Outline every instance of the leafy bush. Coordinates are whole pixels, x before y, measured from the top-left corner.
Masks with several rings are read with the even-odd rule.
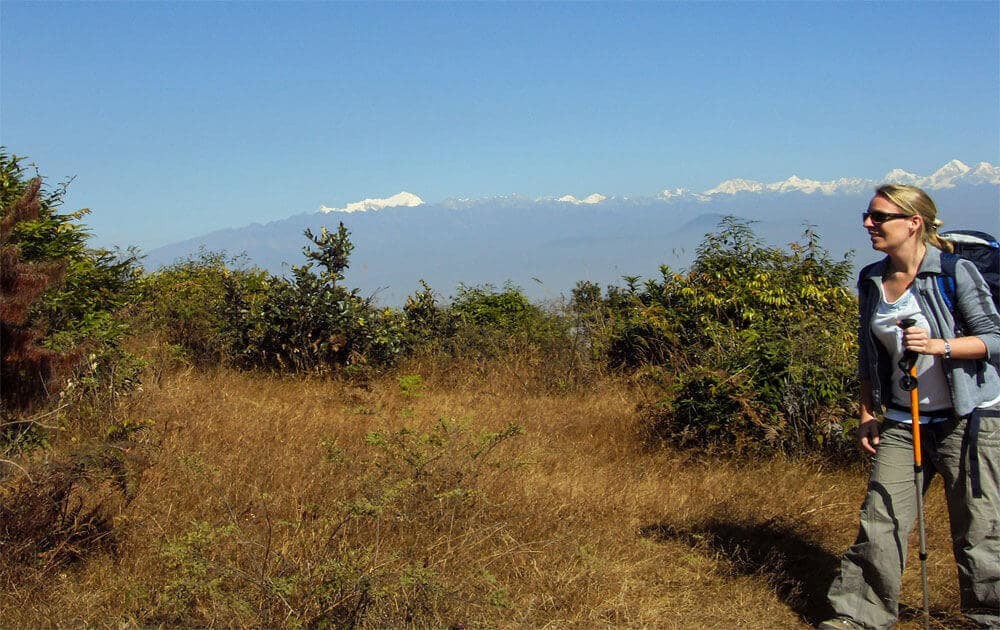
[[[519,287],[507,282],[501,289],[489,284],[475,286],[459,285],[455,296],[442,302],[423,281],[420,291],[409,297],[403,310],[406,319],[407,351],[433,360],[465,362],[467,367],[477,371],[499,370],[528,388],[539,387],[546,391],[564,391],[586,381],[595,365],[579,339],[580,327],[574,325],[574,316],[560,303],[540,305],[531,302]]]
[[[764,246],[746,223],[727,216],[716,233],[706,235],[691,270],[683,275],[661,267],[661,278],[640,285],[631,278],[626,289],[612,288],[600,304],[595,301],[592,287],[581,287],[574,303],[578,313],[613,322],[605,341],[609,362],[619,366],[662,365],[673,369],[661,401],[646,411],[651,436],[671,443],[709,445],[722,450],[780,450],[794,452],[829,443],[829,437],[841,435],[836,420],[850,416],[855,394],[856,300],[846,287],[850,272],[850,260],[833,261],[822,247],[816,234],[807,229],[803,243],[792,244],[788,250]]]
[[[533,346],[544,351],[553,350],[562,345],[566,345],[568,329],[567,323],[557,315],[551,314],[531,302],[517,286],[509,283],[500,289],[488,284],[473,287],[460,284],[456,295],[449,306],[449,310],[457,321],[457,337],[464,351],[476,351],[488,356],[500,356],[519,347]]]
[[[312,245],[302,248],[308,263],[292,267],[291,278],[272,275],[260,269],[236,267],[240,259],[229,260],[224,254],[206,252],[153,273],[146,281],[149,313],[148,318],[166,337],[168,342],[181,347],[195,364],[229,363],[244,368],[294,372],[321,373],[347,367],[382,367],[391,365],[406,348],[406,318],[401,312],[377,308],[371,299],[362,297],[357,289],[348,289],[340,285],[353,247],[343,223],[335,233],[322,229],[319,234],[304,231]]]
[[[347,229],[341,223],[337,232],[328,232],[324,227],[318,235],[306,230],[305,235],[315,247],[303,247],[303,254],[311,261],[302,266],[292,266],[292,279],[269,277],[264,298],[248,304],[241,298],[240,308],[228,310],[234,333],[239,342],[234,354],[237,363],[243,366],[302,372],[324,372],[336,367],[369,365],[375,367],[391,365],[404,348],[404,318],[400,313],[375,307],[371,298],[362,298],[358,289],[348,289],[340,285],[352,248]]]
[[[420,290],[408,298],[403,309],[383,308],[342,284],[353,246],[342,223],[336,232],[304,233],[311,244],[303,248],[307,264],[292,267],[290,277],[275,276],[258,269],[238,267],[239,259],[229,259],[223,254],[202,251],[198,256],[158,270],[144,279],[145,319],[171,345],[177,347],[196,365],[225,363],[245,368],[289,372],[325,373],[337,370],[355,373],[392,366],[402,357],[417,352],[476,359],[531,355],[560,356],[573,365],[577,358],[568,317],[531,303],[519,288],[509,283],[499,290],[491,285],[459,286],[455,297],[442,304],[424,281]]]
[[[152,329],[161,333],[167,343],[180,348],[191,362],[202,367],[225,362],[239,342],[230,328],[230,310],[247,310],[249,305],[260,301],[266,295],[267,273],[254,268],[246,269],[241,258],[227,258],[225,254],[202,250],[198,255],[163,268],[145,277],[143,283],[145,318]]]
[[[421,289],[407,298],[403,310],[408,334],[407,345],[411,350],[440,351],[450,352],[453,348],[452,340],[456,337],[459,322],[457,313],[445,305],[439,305],[437,297],[427,282],[420,280]]]
[[[39,193],[42,180],[35,178],[12,203],[3,205],[3,214],[0,226],[0,315],[0,335],[2,339],[2,361],[0,365],[0,379],[5,383],[0,400],[4,418],[13,410],[23,410],[42,395],[58,368],[72,361],[73,357],[40,347],[37,342],[42,333],[29,319],[30,310],[44,291],[62,278],[65,266],[60,261],[38,262],[22,262],[20,245],[12,236],[21,223],[37,220],[40,210]],[[4,193],[6,198],[7,189],[5,177]]]
[[[406,318],[410,345],[412,349],[438,351],[452,357],[464,357],[476,359],[506,357],[527,351],[539,351],[548,355],[570,348],[570,321],[560,313],[550,312],[531,302],[519,287],[507,282],[501,290],[489,284],[475,286],[459,285],[455,296],[441,305],[427,283],[421,282],[422,289],[408,298],[403,311]]]
[[[140,271],[134,252],[115,252],[87,247],[88,232],[80,220],[90,211],[85,209],[70,213],[59,213],[67,183],[47,191],[40,177],[29,179],[19,158],[0,149],[0,207],[2,264],[0,268],[0,319],[2,323],[2,405],[0,422],[4,429],[0,444],[24,440],[26,431],[34,431],[39,425],[24,421],[24,415],[62,390],[74,366],[95,367],[107,378],[123,377],[116,382],[103,381],[101,391],[114,394],[136,383],[136,371],[113,369],[131,358],[122,347],[128,328],[124,315],[138,301],[137,281]]]
[[[160,269],[144,278],[144,320],[151,331],[159,334],[166,343],[179,349],[184,356],[195,365],[204,367],[217,364],[254,363],[246,358],[252,341],[263,335],[258,330],[264,305],[273,299],[271,293],[275,284],[285,282],[259,269],[245,266],[242,257],[228,257],[225,253],[202,250],[197,255]]]

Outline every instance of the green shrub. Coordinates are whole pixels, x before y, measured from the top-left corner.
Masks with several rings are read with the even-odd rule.
[[[348,289],[340,285],[353,247],[343,223],[335,233],[322,229],[319,234],[304,231],[311,244],[302,249],[308,263],[292,267],[291,278],[272,275],[259,269],[237,267],[240,259],[228,259],[224,254],[206,252],[151,274],[146,281],[148,320],[172,343],[182,348],[193,362],[200,365],[226,363],[245,368],[292,372],[324,373],[343,368],[379,368],[392,365],[407,348],[407,321],[403,312],[376,307],[370,298],[363,298],[357,289]]]
[[[247,268],[242,258],[228,258],[225,254],[203,250],[198,255],[163,268],[145,277],[143,283],[143,290],[146,321],[154,331],[159,331],[166,342],[182,349],[186,357],[196,365],[205,366],[227,361],[241,341],[231,326],[231,320],[242,311],[248,311],[266,295],[268,273],[255,268]]]
[[[511,363],[546,364],[544,378],[557,383],[566,381],[568,372],[578,369],[581,356],[572,315],[559,308],[547,308],[531,302],[519,287],[509,282],[500,289],[490,284],[471,286],[462,284],[457,287],[456,295],[446,301],[440,300],[426,283],[421,280],[421,289],[407,298],[403,312],[406,321],[407,351],[476,361],[502,359],[515,359]]]
[[[311,261],[302,266],[292,266],[292,279],[270,277],[264,298],[249,308],[230,312],[237,336],[241,341],[236,353],[237,362],[244,366],[303,372],[322,372],[345,366],[390,366],[404,350],[405,319],[400,313],[375,307],[372,299],[361,297],[359,290],[340,286],[352,247],[347,229],[341,224],[335,234],[323,228],[317,236],[307,229],[305,234],[315,247],[303,247],[303,253]]]
[[[627,288],[610,290],[603,303],[582,302],[614,323],[607,336],[608,359],[613,365],[634,367],[647,364],[668,366],[675,373],[660,402],[646,410],[650,434],[669,443],[711,445],[723,450],[802,451],[818,446],[841,447],[844,441],[832,445],[830,438],[842,435],[836,423],[852,414],[857,388],[855,373],[856,339],[856,299],[847,288],[850,260],[832,261],[814,233],[807,229],[804,242],[792,244],[787,250],[765,246],[746,223],[727,216],[716,233],[707,235],[689,272],[683,275],[661,267],[661,278],[639,285],[631,278]]]
[[[39,425],[24,420],[25,415],[63,390],[74,367],[81,364],[89,373],[103,375],[101,391],[105,397],[113,397],[138,382],[134,371],[121,372],[117,367],[132,360],[122,347],[128,328],[126,315],[138,300],[138,279],[141,272],[134,251],[117,252],[87,247],[88,233],[81,220],[90,210],[84,209],[66,214],[59,212],[68,182],[47,190],[39,176],[29,179],[20,158],[0,149],[0,220],[2,224],[0,279],[0,321],[3,351],[0,414],[0,446],[23,441],[27,432],[36,431]]]
[[[477,286],[460,285],[449,306],[449,310],[457,322],[456,339],[463,351],[477,353],[490,357],[503,356],[512,352],[533,348],[547,355],[571,346],[569,334],[569,321],[557,314],[547,312],[537,305],[533,304],[517,286],[507,282],[501,290],[489,284]]]
[[[422,351],[444,351],[450,353],[453,349],[453,342],[457,334],[459,322],[457,313],[445,305],[439,305],[439,300],[431,288],[425,281],[420,280],[421,289],[407,297],[403,310],[407,331],[407,345],[410,350]]]

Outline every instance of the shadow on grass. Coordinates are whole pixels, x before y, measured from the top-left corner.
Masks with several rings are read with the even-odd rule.
[[[768,581],[781,600],[808,623],[815,625],[833,614],[824,597],[839,565],[839,559],[794,527],[774,519],[756,523],[712,519],[706,522],[685,528],[680,528],[664,523],[643,527],[639,532],[645,537],[660,541],[677,541],[721,557],[728,562],[735,572],[744,575],[758,576]]]
[[[657,541],[678,541],[695,549],[724,559],[737,574],[760,577],[768,582],[781,600],[807,623],[813,626],[834,615],[826,600],[826,593],[837,572],[841,558],[830,553],[799,527],[774,519],[754,523],[714,518],[705,522],[681,528],[668,523],[653,524],[640,529],[641,536]],[[932,627],[955,628],[974,628],[970,621],[952,611],[931,607]],[[900,605],[900,621],[919,622],[922,618],[922,609]]]

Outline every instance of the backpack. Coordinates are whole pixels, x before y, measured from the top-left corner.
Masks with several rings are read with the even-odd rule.
[[[942,274],[937,278],[940,291],[956,323],[955,335],[961,337],[964,324],[955,308],[956,294],[955,271],[958,258],[964,258],[973,262],[989,287],[995,308],[1000,312],[1000,244],[994,236],[984,232],[965,230],[957,230],[940,234],[941,237],[951,242],[954,248],[954,253],[941,253]],[[969,472],[973,497],[981,498],[982,494],[978,448],[978,437],[981,422],[980,409],[976,409],[970,416],[966,427],[970,461]],[[989,360],[1000,368],[1000,357],[994,357]]]
[[[955,303],[957,299],[955,277],[955,268],[959,258],[964,258],[974,263],[990,289],[995,308],[1000,312],[1000,242],[993,236],[984,232],[968,230],[956,230],[940,234],[941,237],[951,242],[954,248],[954,253],[941,253],[942,274],[937,279],[941,293],[950,311],[955,318],[957,327],[962,326],[956,314]]]

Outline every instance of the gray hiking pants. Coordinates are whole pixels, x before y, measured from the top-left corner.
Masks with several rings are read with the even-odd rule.
[[[865,500],[861,509],[861,520],[857,539],[843,557],[840,572],[829,589],[828,600],[839,617],[845,617],[866,628],[889,628],[897,621],[899,592],[907,551],[907,542],[916,518],[916,508],[911,426],[887,421],[883,425]],[[962,611],[983,626],[1000,628],[1000,418],[983,416],[978,439],[978,453],[982,497],[972,497],[965,419],[924,425],[921,432],[925,491],[935,473],[943,477],[950,522],[954,556],[957,561]]]

